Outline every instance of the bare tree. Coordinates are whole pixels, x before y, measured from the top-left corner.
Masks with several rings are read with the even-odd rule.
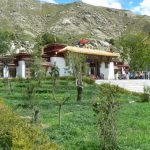
[[[61,114],[62,106],[66,104],[65,103],[69,100],[70,96],[70,95],[62,97],[58,96],[57,95],[58,84],[57,83],[59,76],[59,69],[56,65],[55,63],[51,70],[51,74],[50,72],[52,78],[53,84],[52,92],[52,96],[53,100],[57,103],[58,107],[58,117],[59,127],[61,127]]]

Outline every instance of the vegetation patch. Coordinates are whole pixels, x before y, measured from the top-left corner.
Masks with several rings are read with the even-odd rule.
[[[100,149],[100,145],[102,145],[102,141],[100,137],[100,132],[98,123],[98,119],[93,110],[93,102],[95,102],[98,95],[100,96],[101,87],[106,90],[111,86],[107,84],[97,86],[96,84],[88,84],[83,81],[84,87],[83,95],[81,103],[77,103],[76,100],[77,91],[76,89],[75,80],[59,79],[57,81],[56,97],[60,98],[60,99],[67,95],[71,95],[69,99],[61,109],[61,127],[59,127],[58,113],[59,107],[58,103],[53,99],[52,90],[53,92],[53,83],[52,79],[41,80],[41,84],[34,96],[35,101],[32,101],[37,105],[33,105],[39,110],[39,115],[38,122],[34,125],[30,124],[34,117],[34,109],[29,107],[21,107],[25,103],[29,101],[24,97],[24,92],[28,84],[27,80],[18,80],[12,80],[13,91],[11,93],[7,90],[7,86],[0,82],[0,95],[4,100],[5,104],[9,105],[13,112],[10,112],[18,116],[23,116],[24,119],[20,118],[22,122],[29,124],[29,126],[37,128],[38,132],[40,130],[48,135],[48,141],[57,143],[60,146],[67,150],[86,149],[92,150],[96,150]],[[119,103],[116,117],[117,137],[117,144],[120,148],[125,149],[141,149],[148,150],[150,146],[148,141],[150,140],[148,135],[150,130],[149,125],[149,118],[150,108],[149,103],[137,103],[137,101],[141,101],[141,94],[131,93],[121,88],[111,85],[112,90],[113,89],[117,88],[117,98],[114,98],[114,102]],[[34,83],[37,80],[29,80]],[[3,112],[1,116],[5,115]],[[106,92],[103,92],[104,95]],[[130,102],[134,101],[134,103]]]

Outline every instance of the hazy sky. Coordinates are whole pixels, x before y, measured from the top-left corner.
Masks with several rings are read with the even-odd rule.
[[[150,0],[80,0],[81,1],[85,3],[97,6],[103,6],[112,8],[123,9],[127,9],[133,11],[135,13],[145,15],[149,15],[150,17]],[[79,0],[41,0],[39,1],[46,2],[60,4],[64,3],[68,3],[72,2],[79,1]]]

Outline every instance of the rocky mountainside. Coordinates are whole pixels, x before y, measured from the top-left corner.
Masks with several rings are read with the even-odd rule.
[[[150,16],[142,16],[136,15],[129,11],[123,10],[119,10],[101,7],[92,6],[82,3],[75,3],[62,5],[48,4],[49,3],[43,4],[36,0],[1,0],[0,7],[0,29],[4,29],[14,31],[18,33],[23,33],[29,37],[34,38],[38,34],[42,32],[49,32],[67,39],[71,41],[72,39],[80,37],[85,37],[99,39],[107,39],[114,38],[119,36],[125,32],[137,32],[141,31],[150,32]]]

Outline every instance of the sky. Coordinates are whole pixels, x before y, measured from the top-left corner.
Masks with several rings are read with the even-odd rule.
[[[96,6],[102,6],[111,8],[122,9],[130,10],[135,13],[138,14],[142,15],[146,15],[150,16],[150,0],[39,0],[42,2],[47,2],[51,3],[60,4],[69,3],[77,1],[82,1],[82,2]]]

